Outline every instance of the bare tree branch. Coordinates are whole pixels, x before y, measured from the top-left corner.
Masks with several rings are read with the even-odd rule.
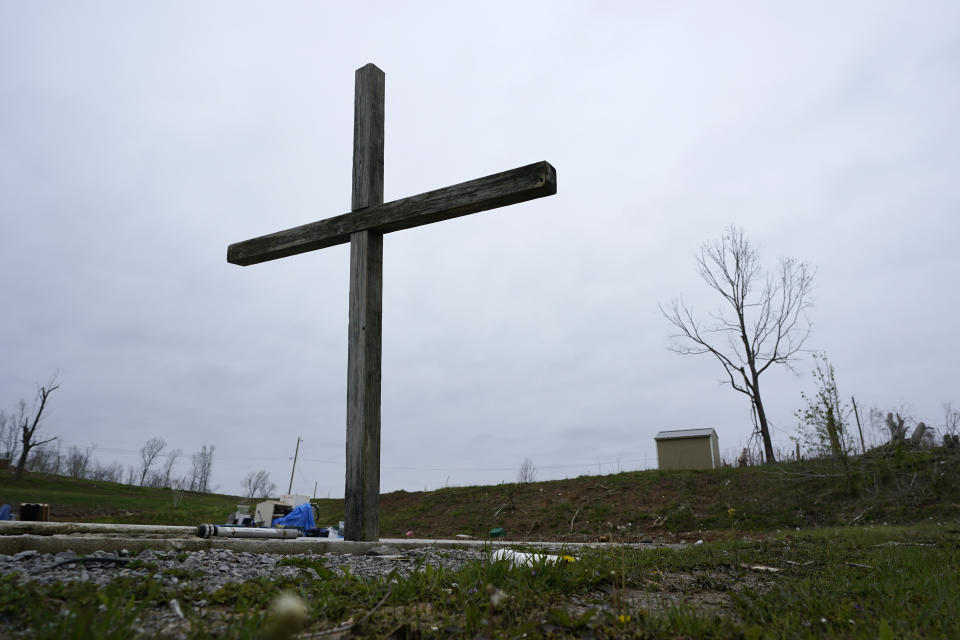
[[[532,460],[528,457],[526,457],[518,471],[517,480],[517,484],[527,484],[535,481],[536,473],[536,469]]]
[[[759,377],[773,364],[782,365],[795,373],[792,364],[813,329],[805,314],[811,303],[813,272],[806,263],[798,263],[794,258],[781,258],[776,274],[765,273],[760,265],[758,253],[739,228],[730,225],[719,239],[703,244],[696,259],[696,270],[707,286],[722,297],[719,309],[707,314],[712,324],[705,326],[696,320],[692,308],[679,299],[672,300],[669,312],[660,307],[661,314],[677,329],[669,349],[681,355],[712,355],[721,363],[727,376],[726,382],[734,389],[748,396],[762,438],[767,462],[774,462],[774,455],[769,427],[760,392]]]
[[[244,492],[244,496],[248,498],[263,498],[268,497],[276,491],[276,484],[270,480],[269,474],[266,470],[250,471],[244,478],[242,484]]]
[[[150,470],[154,462],[166,446],[166,441],[162,438],[157,437],[149,439],[139,451],[141,458],[141,469],[139,485],[144,486],[145,481]]]
[[[56,439],[55,437],[40,441],[36,440],[38,428],[49,397],[60,386],[55,384],[57,374],[53,374],[45,386],[38,386],[37,395],[32,409],[28,414],[25,401],[21,401],[19,407],[18,425],[20,430],[21,440],[20,460],[15,471],[14,478],[18,480],[22,478],[30,451],[36,447],[40,447]]]

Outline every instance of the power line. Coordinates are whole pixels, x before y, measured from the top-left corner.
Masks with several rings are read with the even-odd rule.
[[[449,467],[382,465],[380,469],[411,471],[517,471],[520,466],[498,467]],[[647,459],[625,460],[614,459],[605,461],[597,460],[586,462],[551,465],[536,465],[536,469],[565,469],[591,467],[598,465],[611,465],[646,464]],[[234,456],[214,455],[213,459],[219,461],[277,462],[290,460],[290,456]],[[300,455],[299,460],[319,464],[342,466],[346,465],[344,461],[316,459]],[[139,450],[134,450],[96,446],[93,451],[98,452],[134,454],[139,454]],[[80,447],[80,445],[62,442],[63,446],[74,447]],[[173,452],[159,454],[162,457],[169,457]]]

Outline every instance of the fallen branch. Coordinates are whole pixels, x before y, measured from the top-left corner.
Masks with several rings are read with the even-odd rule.
[[[574,522],[578,514],[579,514],[580,508],[577,508],[575,513],[570,523],[570,532],[573,532]]]
[[[854,518],[852,519],[850,523],[851,525],[858,521],[861,518],[868,512],[872,509],[872,506],[871,506]]]

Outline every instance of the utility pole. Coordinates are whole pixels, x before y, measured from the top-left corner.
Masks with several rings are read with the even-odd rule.
[[[290,482],[288,488],[288,494],[290,494],[292,490],[292,485],[294,477],[295,467],[299,449],[299,445],[302,439],[298,436],[297,441],[291,472]]]

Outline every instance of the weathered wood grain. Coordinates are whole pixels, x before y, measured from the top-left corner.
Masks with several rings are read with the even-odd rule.
[[[355,100],[352,204],[351,209],[354,211],[383,203],[384,163],[385,73],[373,64],[367,64],[355,72]]]
[[[488,210],[555,194],[557,189],[555,169],[547,162],[543,161],[440,189],[379,205],[374,205],[356,212],[341,215],[233,244],[228,247],[227,259],[229,263],[245,266],[349,242],[351,234],[365,230],[372,230],[382,233],[397,231]]]
[[[381,412],[382,295],[383,284],[382,233],[367,229],[350,234],[351,251],[349,300],[345,502],[345,540],[377,541],[379,537],[379,491]],[[382,204],[383,194],[384,106],[384,73],[371,64],[356,71],[352,206],[355,211]]]
[[[380,481],[382,300],[383,282],[383,234],[492,209],[555,194],[557,190],[555,169],[544,161],[384,204],[383,200],[385,75],[370,63],[355,72],[354,140],[351,213],[345,214],[230,245],[226,256],[229,263],[245,266],[349,242],[351,247],[349,304],[347,414],[345,498],[345,539],[372,542],[379,539],[379,485]]]
[[[373,231],[360,231],[351,237],[348,346],[347,418],[345,497],[345,540],[375,541],[379,539],[379,493],[381,406],[382,297],[383,275],[382,248],[382,234]]]

